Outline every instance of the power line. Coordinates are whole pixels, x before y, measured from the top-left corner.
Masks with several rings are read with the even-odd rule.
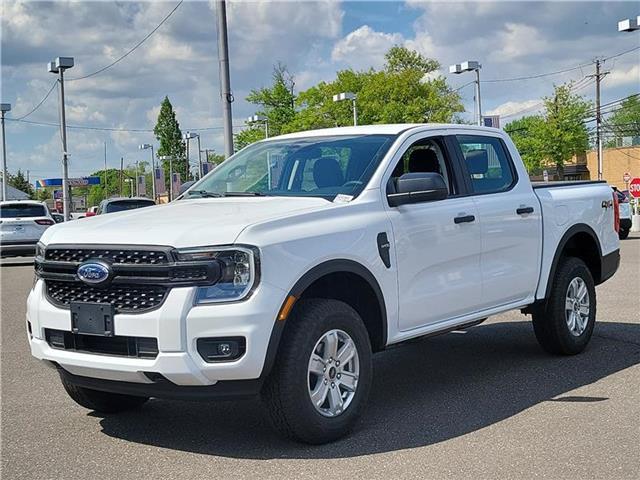
[[[67,125],[67,128],[73,129],[90,130],[102,131],[121,132],[131,132],[146,133],[153,132],[153,129],[129,128],[106,127],[102,127],[82,125]],[[4,120],[41,126],[60,127],[59,123],[49,122],[43,122],[27,120],[22,120],[10,118]],[[221,125],[220,127],[213,127],[191,128],[185,129],[185,131],[210,131],[224,129]],[[234,128],[242,128],[246,125],[233,125]]]
[[[80,80],[88,78],[99,74],[103,72],[116,64],[125,58],[138,48],[160,28],[172,15],[180,6],[184,0],[180,0],[176,6],[164,17],[162,21],[131,49],[111,63],[103,67],[98,70],[86,75],[79,77],[66,79],[67,82]]]
[[[15,120],[22,120],[29,116],[33,113],[40,108],[40,107],[46,100],[53,91],[57,85],[57,81],[58,80],[54,81],[50,89],[49,90],[38,104],[30,111],[26,114],[20,117],[12,119]]]
[[[533,75],[527,76],[515,77],[500,79],[496,79],[482,80],[481,83],[495,83],[517,81],[541,78],[549,76],[557,75],[562,73],[566,73],[572,71],[588,66],[592,64],[592,62],[588,62],[576,66],[560,70]],[[640,49],[640,46],[603,58],[601,61],[604,62],[604,61],[619,57]]]

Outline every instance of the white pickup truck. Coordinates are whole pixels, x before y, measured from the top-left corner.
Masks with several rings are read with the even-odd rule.
[[[590,340],[596,317],[596,286],[614,275],[619,263],[619,246],[612,189],[603,182],[531,184],[515,146],[503,131],[471,125],[384,125],[329,129],[285,135],[253,144],[234,155],[172,203],[61,224],[47,230],[38,245],[35,265],[36,281],[28,298],[27,325],[32,354],[58,369],[65,390],[81,406],[103,412],[116,412],[140,406],[150,398],[212,399],[261,394],[276,427],[287,436],[309,443],[327,442],[347,434],[363,411],[372,382],[372,353],[410,339],[470,327],[495,314],[516,308],[532,315],[534,332],[543,349],[554,354],[579,354]]]

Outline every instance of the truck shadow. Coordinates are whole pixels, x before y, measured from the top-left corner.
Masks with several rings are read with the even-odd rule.
[[[584,403],[596,402],[607,409],[607,397],[583,397],[578,394],[562,395],[640,363],[640,325],[623,323],[599,323],[589,347],[583,354],[571,357],[552,356],[543,352],[536,343],[530,322],[503,322],[484,325],[467,331],[418,341],[374,356],[374,380],[369,407],[358,427],[348,438],[321,447],[302,445],[281,439],[270,428],[265,410],[257,400],[214,403],[196,403],[169,401],[152,401],[138,411],[101,418],[100,425],[106,435],[133,442],[203,454],[236,458],[261,459],[284,458],[341,458],[400,450],[434,444],[487,427],[545,401],[576,402],[577,409]]]

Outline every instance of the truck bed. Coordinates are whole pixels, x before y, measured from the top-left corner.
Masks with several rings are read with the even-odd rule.
[[[579,180],[577,181],[568,181],[540,182],[531,182],[533,189],[543,188],[547,188],[562,187],[582,185],[595,184],[601,184],[607,182],[603,180]]]

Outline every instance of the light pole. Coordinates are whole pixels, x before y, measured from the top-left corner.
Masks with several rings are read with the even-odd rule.
[[[630,18],[622,20],[618,22],[618,32],[632,32],[640,29],[640,15],[635,18]]]
[[[173,157],[171,156],[160,156],[158,160],[165,161],[169,161],[169,201],[170,203],[173,199],[173,165],[172,167]]]
[[[202,176],[202,164],[200,136],[199,134],[190,132],[185,133],[187,134],[183,134],[183,138],[187,144],[187,175],[189,171],[189,141],[194,138],[197,138],[198,146],[198,160],[199,164],[198,175],[199,180]]]
[[[157,199],[156,195],[155,176],[155,162],[154,149],[152,144],[143,144],[139,145],[139,150],[151,149],[151,155],[152,177],[152,193],[154,201],[158,200]]]
[[[268,119],[267,117],[262,115],[255,114],[252,116],[248,117],[247,122],[251,124],[256,123],[262,123],[264,124],[265,132],[265,139],[269,138]]]
[[[133,190],[132,182],[134,181],[132,179],[127,177],[124,181],[125,181],[125,183],[129,184],[129,198],[133,197],[132,196]]]
[[[60,95],[60,123],[62,144],[63,156],[63,177],[62,181],[63,195],[63,214],[65,222],[70,220],[70,204],[68,178],[68,157],[66,131],[65,101],[64,94],[64,70],[74,67],[74,61],[73,57],[58,57],[48,64],[48,72],[58,74],[58,84]]]
[[[333,96],[333,101],[338,102],[348,100],[352,101],[353,117],[353,126],[357,126],[358,122],[357,121],[357,111],[356,102],[357,94],[350,92],[342,92],[344,93],[337,94]]]
[[[11,110],[11,104],[7,103],[0,104],[1,119],[2,141],[3,160],[2,169],[2,200],[5,201],[7,200],[7,174],[6,151],[6,146],[5,123],[5,113]]]
[[[479,72],[482,67],[477,61],[466,61],[460,64],[452,65],[449,68],[449,73],[458,74],[466,72],[475,71],[476,75],[476,105],[478,117],[477,119],[477,123],[480,127],[482,124],[481,100],[480,87],[480,76]]]

